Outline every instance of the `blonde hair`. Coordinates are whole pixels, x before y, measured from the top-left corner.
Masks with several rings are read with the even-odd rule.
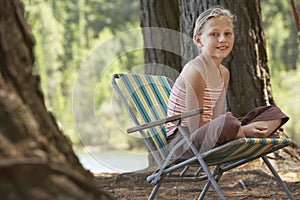
[[[233,24],[234,15],[228,10],[223,8],[224,7],[218,6],[214,6],[203,12],[199,15],[196,21],[194,31],[194,36],[197,35],[201,35],[204,27],[207,21],[212,18],[222,17],[226,17],[232,21]]]

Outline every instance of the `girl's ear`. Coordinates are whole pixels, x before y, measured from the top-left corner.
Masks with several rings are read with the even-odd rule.
[[[196,46],[203,47],[203,43],[202,45],[200,35],[194,35],[193,40]]]

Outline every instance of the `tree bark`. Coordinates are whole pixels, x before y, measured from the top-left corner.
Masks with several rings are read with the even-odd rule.
[[[0,186],[0,196],[5,198],[14,195],[18,199],[30,198],[35,199],[50,199],[55,196],[57,198],[80,197],[89,196],[93,199],[102,198],[107,199],[111,198],[108,194],[98,189],[92,178],[92,174],[86,171],[82,166],[74,153],[70,142],[62,133],[59,129],[52,114],[48,112],[45,106],[43,95],[39,88],[39,77],[33,75],[33,70],[34,58],[33,49],[35,41],[25,20],[22,5],[19,0],[0,0],[0,100]],[[58,193],[63,190],[64,192]]]
[[[14,139],[14,142],[20,141],[29,136],[38,140],[33,142],[29,148],[29,143],[24,143],[23,154],[33,156],[36,148],[37,151],[44,150],[36,157],[41,157],[47,160],[68,164],[71,167],[75,167],[80,171],[84,171],[72,150],[72,147],[68,140],[64,137],[58,127],[52,114],[48,112],[45,106],[43,95],[39,88],[39,77],[33,75],[32,70],[34,62],[33,48],[34,44],[34,39],[26,23],[21,7],[21,3],[17,1],[6,1],[2,0],[1,7],[1,41],[0,45],[1,75],[0,81],[1,85],[1,119],[2,131],[6,137]],[[6,121],[10,123],[2,123]]]
[[[146,65],[145,70],[146,74],[154,74],[166,75],[173,79],[174,81],[178,74],[179,73],[171,73],[163,66],[167,66],[174,69],[178,72],[180,72],[182,68],[181,65],[181,56],[173,52],[168,51],[164,47],[168,46],[172,46],[172,49],[180,50],[180,34],[176,35],[177,38],[171,37],[166,36],[162,34],[155,34],[156,30],[142,29],[143,33],[144,42],[144,46],[152,46],[157,40],[161,41],[162,45],[160,49],[150,48],[144,48],[144,55],[145,63],[150,65]],[[171,29],[180,32],[179,11],[178,0],[165,1],[157,0],[141,0],[141,27],[155,27]]]
[[[261,16],[261,8],[258,0],[254,0],[250,1],[244,1],[237,5],[230,1],[228,1],[228,5],[235,14],[237,18],[236,25],[236,35],[235,46],[231,55],[225,62],[231,73],[231,77],[227,100],[229,109],[238,116],[243,116],[251,109],[258,106],[273,104],[275,103],[272,95],[269,70],[267,62],[266,45]]]

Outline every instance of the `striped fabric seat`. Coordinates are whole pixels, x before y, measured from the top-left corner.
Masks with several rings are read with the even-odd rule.
[[[155,76],[122,74],[118,74],[129,94],[132,100],[137,111],[136,115],[140,123],[148,123],[157,120],[162,119],[166,117],[167,109],[167,104],[171,89],[171,88],[166,77],[162,76]],[[152,140],[163,159],[168,155],[168,151],[166,147],[166,130],[164,125],[160,125],[149,129]]]
[[[203,153],[203,156],[205,161],[207,165],[215,165],[225,163],[231,163],[242,159],[256,157],[271,150],[275,145],[287,145],[291,143],[291,139],[287,138],[241,138],[243,139],[236,140],[231,142],[226,146],[220,148],[216,148],[214,152],[209,152]]]

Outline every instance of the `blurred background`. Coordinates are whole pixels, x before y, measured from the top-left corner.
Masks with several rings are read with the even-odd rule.
[[[147,166],[147,153],[142,140],[137,135],[129,136],[123,131],[132,125],[128,116],[120,106],[113,101],[114,97],[110,82],[110,76],[116,72],[127,72],[140,67],[144,59],[143,50],[129,51],[113,60],[106,66],[101,66],[90,74],[89,79],[97,82],[96,91],[88,91],[94,93],[94,111],[98,121],[97,124],[87,122],[81,125],[88,131],[84,134],[79,133],[74,122],[72,104],[74,85],[85,60],[95,48],[107,41],[113,40],[112,53],[120,54],[118,49],[122,49],[125,44],[139,42],[139,38],[113,37],[116,35],[140,27],[140,5],[138,0],[116,0],[112,1],[100,0],[71,0],[67,1],[51,0],[23,0],[26,17],[36,40],[35,53],[35,73],[41,76],[41,88],[44,94],[47,107],[54,115],[64,133],[71,141],[77,154],[84,165],[95,173],[100,172],[130,171],[141,169]],[[273,93],[276,103],[291,119],[284,127],[287,135],[293,138],[296,144],[300,146],[300,123],[296,122],[300,114],[300,72],[299,65],[300,61],[298,36],[290,1],[282,0],[262,0],[261,4],[271,79]],[[127,165],[120,168],[118,163],[124,158]],[[95,132],[95,126],[101,126],[101,133]],[[132,163],[125,160],[131,158]],[[299,1],[297,7],[300,8]]]

